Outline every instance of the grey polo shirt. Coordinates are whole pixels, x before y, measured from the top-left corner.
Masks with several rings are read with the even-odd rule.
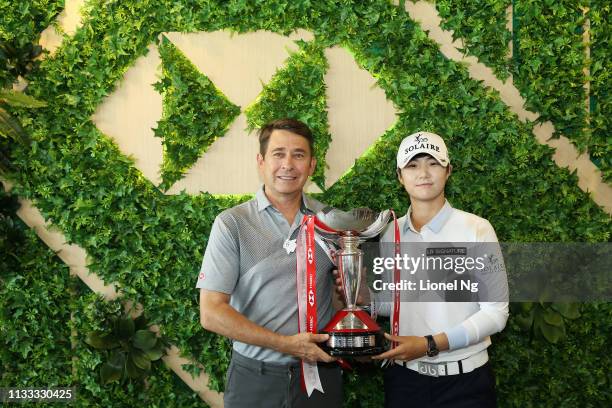
[[[303,215],[309,211],[315,213],[326,206],[303,194],[302,206],[291,226],[277,209],[273,207],[261,187],[251,200],[222,212],[215,219],[204,256],[196,287],[232,295],[229,304],[253,322],[270,330],[285,335],[292,335],[298,332],[296,277],[296,252],[288,253],[283,246],[286,240],[296,238]],[[318,329],[322,329],[332,316],[333,265],[323,249],[317,243],[316,252]],[[294,357],[269,349],[234,341],[233,349],[246,357],[269,362],[296,362]]]

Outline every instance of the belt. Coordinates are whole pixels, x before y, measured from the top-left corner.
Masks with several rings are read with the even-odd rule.
[[[485,364],[488,360],[488,354],[486,349],[465,359],[456,361],[438,362],[414,361],[404,362],[406,361],[395,361],[396,364],[425,375],[432,376],[444,376],[468,373]]]
[[[232,359],[234,363],[244,367],[249,368],[258,372],[261,374],[266,373],[272,373],[283,374],[293,370],[298,369],[300,365],[299,361],[281,363],[279,362],[267,362],[254,359],[244,356],[233,350]]]
[[[265,372],[270,373],[285,373],[289,371],[293,371],[300,368],[301,364],[299,360],[281,363],[282,362],[267,362],[247,357],[233,350],[232,355],[232,359],[234,363],[259,372],[260,374]],[[318,362],[317,364],[319,368],[338,368],[338,363],[332,363]]]

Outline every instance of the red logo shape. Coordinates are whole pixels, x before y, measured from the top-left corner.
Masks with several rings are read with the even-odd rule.
[[[314,293],[312,289],[311,289],[308,294],[308,302],[311,307],[314,305],[315,298],[314,297]]]

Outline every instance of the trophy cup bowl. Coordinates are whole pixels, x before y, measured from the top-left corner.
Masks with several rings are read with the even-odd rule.
[[[346,307],[337,313],[321,332],[329,335],[329,339],[321,345],[325,351],[332,356],[347,357],[366,356],[380,354],[386,350],[384,334],[379,325],[371,318],[369,314],[356,305],[357,297],[361,283],[363,256],[363,251],[358,248],[361,243],[379,234],[387,224],[390,214],[389,209],[378,214],[368,209],[356,209],[349,212],[345,212],[335,209],[325,209],[317,214],[317,218],[326,226],[333,230],[317,227],[317,233],[325,239],[340,247],[336,254],[337,269],[341,280]]]

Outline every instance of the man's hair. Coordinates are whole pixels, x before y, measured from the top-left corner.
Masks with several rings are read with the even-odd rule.
[[[310,128],[304,123],[296,119],[290,118],[285,118],[279,119],[270,122],[261,127],[258,133],[259,144],[260,148],[260,154],[264,156],[267,149],[270,137],[274,130],[286,130],[290,132],[301,136],[307,139],[310,149],[311,156],[314,156],[314,139]]]

